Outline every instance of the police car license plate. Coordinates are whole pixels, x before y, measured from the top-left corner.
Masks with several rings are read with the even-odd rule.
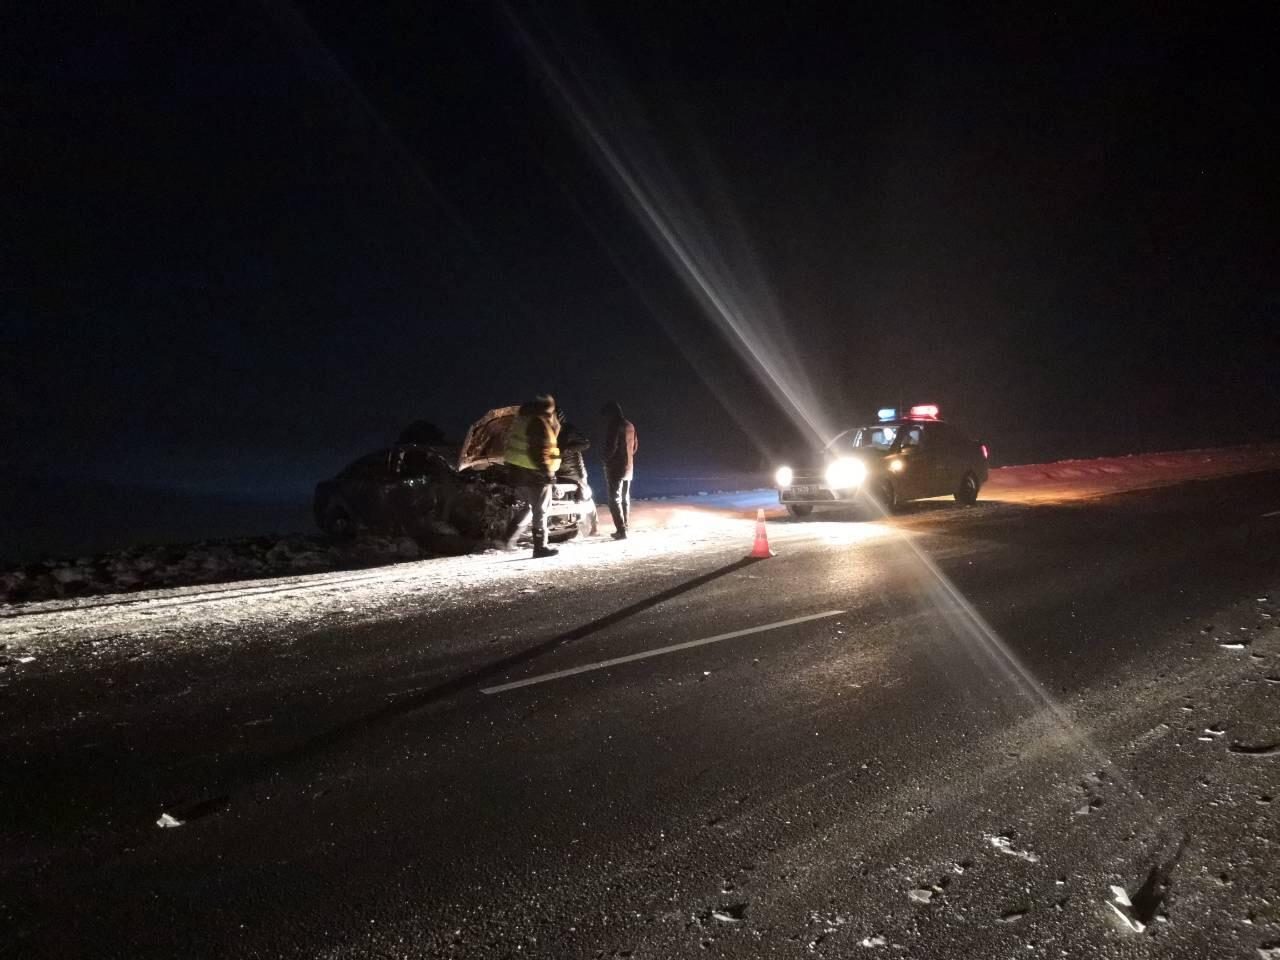
[[[818,493],[819,487],[814,485],[795,485],[790,488],[790,492],[794,495],[812,495]]]

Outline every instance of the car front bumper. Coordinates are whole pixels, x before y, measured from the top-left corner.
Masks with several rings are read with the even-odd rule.
[[[795,483],[790,486],[778,488],[779,502],[784,505],[816,505],[847,503],[854,500],[861,489],[861,485],[856,487],[835,489],[820,483]]]
[[[592,498],[577,499],[579,489],[576,484],[556,483],[554,487],[553,500],[546,512],[548,518],[568,516],[580,516],[588,514],[595,508]]]

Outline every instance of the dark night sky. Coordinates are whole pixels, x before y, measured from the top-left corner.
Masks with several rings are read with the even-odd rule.
[[[670,473],[757,465],[791,440],[787,419],[707,320],[574,130],[506,9],[496,2],[293,5],[268,3],[24,6],[4,33],[6,154],[3,331],[4,466],[14,474],[73,475],[241,490],[302,486],[388,439],[408,420],[427,416],[456,436],[483,410],[551,389],[592,429],[601,400],[615,395],[639,425],[650,470]],[[999,447],[1022,449],[1037,430],[1093,435],[1100,453],[1120,435],[1146,445],[1276,433],[1280,426],[1277,252],[1280,22],[1269,4],[1249,15],[1022,12],[981,17],[946,4],[905,14],[877,7],[661,3],[514,6],[538,50],[583,89],[632,107],[605,118],[620,150],[656,143],[681,187],[684,208],[727,248],[745,241],[755,253],[750,284],[769,290],[815,391],[836,420],[856,420],[897,395],[937,401]]]

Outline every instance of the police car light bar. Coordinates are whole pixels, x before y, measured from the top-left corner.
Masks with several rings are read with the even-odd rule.
[[[882,421],[892,420],[896,418],[896,408],[882,408],[877,411],[878,419]]]
[[[935,404],[913,405],[909,410],[909,417],[916,418],[937,419],[939,415],[939,407]]]

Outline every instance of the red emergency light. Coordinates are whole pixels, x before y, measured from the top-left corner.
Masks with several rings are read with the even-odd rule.
[[[939,415],[939,407],[935,404],[924,404],[910,407],[908,414],[909,418],[937,419]]]

